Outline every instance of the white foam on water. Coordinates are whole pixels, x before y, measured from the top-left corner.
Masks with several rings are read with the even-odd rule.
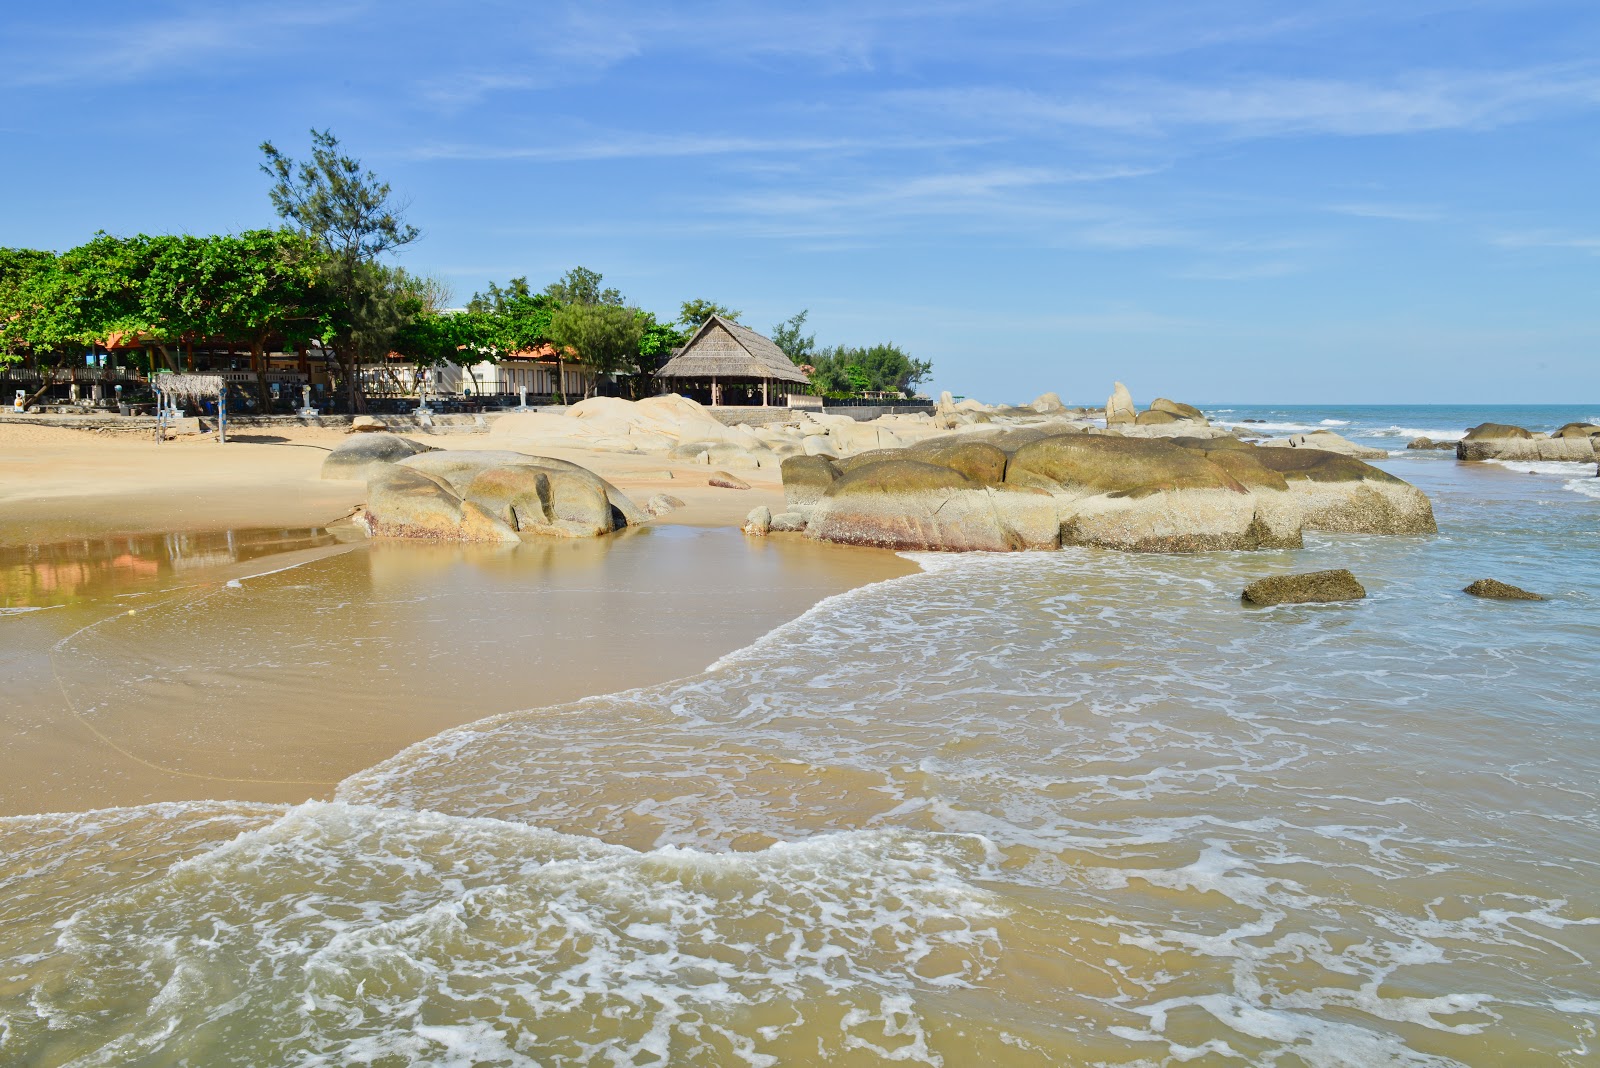
[[[1326,426],[1346,426],[1350,425],[1351,420],[1345,420],[1328,418],[1320,421],[1319,425]]]
[[[1582,476],[1593,478],[1596,473],[1596,461],[1567,462],[1563,461],[1525,461],[1498,459],[1491,459],[1484,462],[1522,473],[1558,476],[1571,479]]]
[[[1590,478],[1570,479],[1564,485],[1565,489],[1591,498],[1600,499],[1600,477],[1588,477]]]
[[[48,605],[46,606],[32,606],[0,607],[0,617],[20,615],[63,607],[62,605]]]

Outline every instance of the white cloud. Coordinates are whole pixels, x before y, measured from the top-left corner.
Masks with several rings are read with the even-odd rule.
[[[1325,210],[1329,212],[1353,217],[1416,223],[1441,221],[1442,215],[1439,210],[1432,207],[1374,202],[1357,202],[1328,205]]]

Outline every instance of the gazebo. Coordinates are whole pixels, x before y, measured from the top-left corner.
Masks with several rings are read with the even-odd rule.
[[[708,394],[710,405],[723,405],[725,392],[730,388],[754,398],[758,386],[761,405],[768,405],[790,393],[808,391],[811,379],[771,340],[744,326],[718,315],[712,315],[698,329],[689,340],[657,373],[657,377],[680,392]],[[796,391],[793,386],[807,387]]]

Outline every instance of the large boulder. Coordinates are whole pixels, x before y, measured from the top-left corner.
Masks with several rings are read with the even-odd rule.
[[[1572,422],[1564,425],[1551,434],[1551,438],[1590,438],[1600,435],[1600,426],[1589,423]]]
[[[1343,569],[1332,569],[1318,572],[1268,577],[1252,583],[1243,590],[1242,600],[1262,607],[1282,604],[1327,603],[1365,599],[1366,590],[1350,571]]]
[[[1308,448],[1363,459],[1380,459],[1388,457],[1388,452],[1383,449],[1359,445],[1330,430],[1319,430],[1306,434],[1292,434],[1282,438],[1276,438],[1263,443],[1263,447],[1282,448]]]
[[[980,485],[954,469],[903,457],[885,460],[860,467],[832,483],[813,509],[807,528],[808,537],[849,544],[872,545],[904,550],[1011,551],[1028,548],[1054,548],[1060,543],[1056,501],[1047,493],[1020,491],[1013,487]]]
[[[1333,532],[1401,535],[1438,532],[1430,501],[1423,492],[1399,478],[1352,457],[1307,448],[1293,449],[1257,448],[1254,454],[1258,462],[1283,476],[1300,509],[1303,529]]]
[[[381,465],[395,463],[415,455],[432,451],[433,447],[401,436],[383,432],[372,432],[354,436],[343,441],[327,455],[321,469],[321,478],[336,480],[365,480]]]
[[[826,491],[840,476],[840,472],[833,462],[826,457],[813,455],[787,457],[781,464],[781,473],[787,509],[791,511],[805,511],[817,503]]]
[[[958,471],[975,483],[993,485],[1003,481],[1008,460],[1006,452],[996,445],[977,440],[932,439],[905,450],[907,457]]]
[[[1469,429],[1462,440],[1474,441],[1487,440],[1524,440],[1532,438],[1532,433],[1524,428],[1512,425],[1486,422]]]
[[[1181,419],[1205,424],[1209,421],[1200,410],[1193,406],[1165,398],[1158,397],[1151,403],[1149,411],[1166,413]]]
[[[1031,408],[1036,412],[1046,414],[1056,413],[1064,410],[1065,406],[1058,394],[1054,392],[1048,392],[1036,398],[1032,403]]]
[[[1133,424],[1136,420],[1138,414],[1130,393],[1122,382],[1114,382],[1114,389],[1105,406],[1105,418],[1107,426],[1122,424]]]
[[[465,496],[472,482],[483,472],[502,466],[533,466],[550,471],[577,472],[598,484],[610,505],[623,519],[619,526],[644,522],[649,516],[616,487],[576,463],[551,457],[537,456],[507,450],[438,450],[401,460],[401,465],[423,472],[443,481],[460,496]]]
[[[1600,453],[1596,447],[1600,437],[1583,432],[1584,424],[1566,424],[1552,436],[1531,433],[1524,428],[1502,424],[1484,423],[1470,429],[1456,447],[1458,460],[1469,461],[1504,460],[1510,461],[1593,462]]]
[[[519,540],[516,530],[478,505],[462,499],[446,484],[422,472],[391,463],[377,469],[367,483],[368,491],[363,516],[368,532],[375,536],[474,542],[507,543]]]
[[[627,519],[609,502],[606,482],[587,470],[551,468],[527,464],[510,464],[487,469],[478,474],[468,486],[464,497],[519,532],[566,537],[596,537],[627,526]]]

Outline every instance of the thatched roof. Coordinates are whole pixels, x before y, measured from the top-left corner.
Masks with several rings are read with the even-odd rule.
[[[746,327],[714,314],[698,329],[685,346],[657,373],[658,377],[673,378],[774,379],[809,385],[810,380],[773,341]]]

